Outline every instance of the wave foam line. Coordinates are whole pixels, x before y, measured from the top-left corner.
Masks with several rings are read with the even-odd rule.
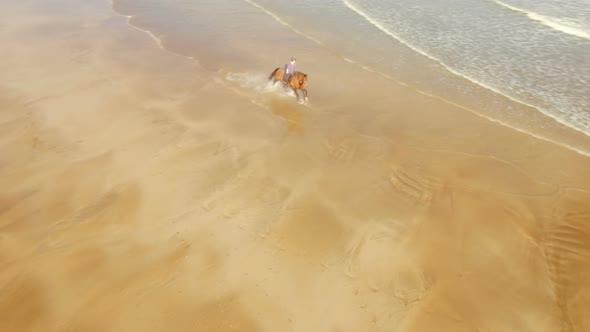
[[[131,27],[141,31],[147,34],[150,38],[154,40],[159,48],[163,50],[166,50],[164,46],[163,45],[162,39],[155,35],[152,31],[145,29],[140,28],[133,24],[132,24],[131,20],[133,19],[133,15],[125,15],[127,25]]]
[[[253,1],[249,0],[243,0],[246,2],[262,11],[273,18],[278,22],[283,25],[287,27],[296,33],[310,40],[319,45],[323,45],[323,43],[312,36],[309,35],[297,29],[284,20],[276,14],[274,13],[262,6]]]
[[[175,55],[178,56],[189,59],[195,62],[199,66],[199,60],[192,56],[189,56],[174,52],[166,48],[165,47],[161,38],[159,37],[151,31],[146,29],[141,28],[138,26],[133,24],[131,21],[134,17],[134,15],[125,15],[120,13],[115,10],[115,5],[114,0],[111,0],[111,7],[113,11],[117,14],[126,18],[126,24],[130,27],[145,33],[153,40],[160,49]]]
[[[408,42],[404,39],[395,34],[390,31],[380,23],[346,0],[342,0],[345,5],[350,9],[362,17],[371,24],[386,34],[418,53],[437,63],[448,71],[458,76],[466,79],[475,84],[490,90],[511,100],[529,107],[537,109],[537,107],[507,95],[498,90],[464,74],[446,65],[439,59],[433,56]]]
[[[590,32],[584,31],[582,27],[577,24],[573,22],[561,19],[548,16],[541,15],[533,12],[528,11],[524,9],[512,6],[500,1],[493,1],[497,4],[503,7],[516,12],[524,14],[530,19],[539,22],[544,25],[560,32],[585,39],[590,40]]]

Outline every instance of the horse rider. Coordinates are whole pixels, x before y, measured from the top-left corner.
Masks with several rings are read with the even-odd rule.
[[[290,63],[286,65],[285,74],[285,83],[288,85],[292,77],[296,72],[296,59],[295,57],[291,57],[291,59]]]

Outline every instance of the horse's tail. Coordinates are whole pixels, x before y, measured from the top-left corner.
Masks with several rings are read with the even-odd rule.
[[[275,74],[280,68],[276,68],[270,75],[268,79],[270,79],[268,80],[272,79]]]

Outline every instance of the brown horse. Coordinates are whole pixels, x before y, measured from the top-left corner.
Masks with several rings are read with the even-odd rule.
[[[284,82],[285,74],[285,68],[277,68],[269,75],[269,80],[273,80],[273,86],[277,81],[281,81],[285,87],[291,87],[295,93],[297,100],[299,101],[298,89],[303,92],[304,100],[306,103],[308,99],[307,96],[307,92],[308,78],[306,74],[299,72],[294,73],[291,77],[289,82]]]

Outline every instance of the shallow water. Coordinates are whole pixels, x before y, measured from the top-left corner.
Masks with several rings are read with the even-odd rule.
[[[435,1],[414,2],[364,1],[271,1],[259,0],[210,2],[178,1],[169,2],[120,0],[116,2],[115,9],[134,16],[132,23],[158,32],[167,48],[192,56],[213,70],[245,72],[282,65],[291,54],[299,56],[300,68],[312,68],[321,57],[313,50],[322,49],[359,66],[413,86],[417,89],[462,105],[481,115],[537,137],[553,141],[583,153],[590,153],[590,87],[590,40],[562,31],[529,17],[529,12],[519,12],[493,1],[467,0],[445,4]],[[586,3],[572,3],[553,14],[570,15],[568,19],[584,32]],[[277,49],[277,45],[287,45],[301,38],[311,43],[294,49]],[[533,7],[545,16],[552,4],[537,4]],[[342,70],[340,64],[332,62],[330,71]]]

